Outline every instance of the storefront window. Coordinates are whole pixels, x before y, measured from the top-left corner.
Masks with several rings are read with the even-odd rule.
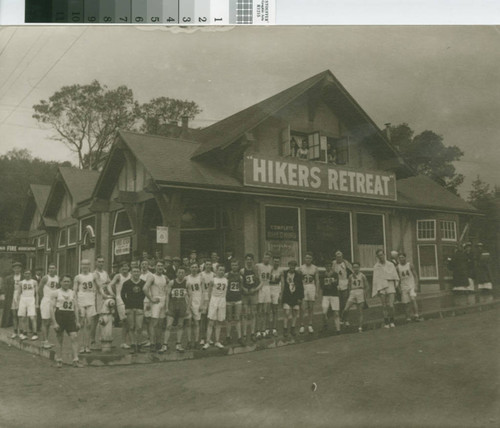
[[[385,249],[384,232],[384,218],[382,215],[372,214],[356,214],[357,226],[357,235],[359,255],[359,261],[362,268],[372,268],[376,262],[376,251],[380,248]]]
[[[423,279],[437,279],[438,277],[437,264],[436,245],[427,244],[429,245],[418,245],[419,272],[420,278]]]
[[[131,255],[132,241],[131,237],[122,238],[116,239],[112,241],[112,255],[113,263],[120,263],[126,261],[130,261]]]
[[[61,229],[59,233],[59,238],[58,247],[64,247],[66,244],[66,239],[67,241],[66,234],[66,229]]]
[[[130,221],[130,220],[126,212],[127,211],[121,210],[123,211],[117,211],[115,215],[115,218],[113,230],[113,234],[115,235],[123,233],[131,232],[132,231],[132,227]]]
[[[216,212],[215,207],[208,207],[192,207],[186,208],[184,212],[181,217],[181,230],[211,230],[216,228]]]
[[[417,240],[436,240],[436,220],[417,220]]]
[[[77,226],[75,225],[68,227],[68,245],[71,245],[76,244],[77,238]]]
[[[324,266],[329,263],[334,259],[336,250],[341,250],[346,259],[351,259],[351,233],[350,214],[347,212],[342,212],[311,210],[306,210],[306,236],[307,250],[313,252],[314,263],[319,266]]]
[[[46,243],[46,235],[45,235],[38,237],[37,242],[37,246],[40,247],[45,247]]]
[[[447,241],[456,241],[457,239],[456,226],[456,222],[454,221],[440,221],[440,225],[441,239]]]
[[[299,210],[295,208],[268,206],[265,209],[265,250],[281,257],[281,266],[287,266],[290,260],[295,260],[299,263],[300,257],[300,242],[299,219]]]

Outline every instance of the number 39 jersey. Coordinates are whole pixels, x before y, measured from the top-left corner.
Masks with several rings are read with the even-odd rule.
[[[70,289],[66,290],[61,289],[57,289],[54,293],[56,294],[56,309],[63,311],[75,311],[74,304],[74,291]]]
[[[94,282],[94,275],[91,273],[87,274],[81,274],[77,275],[76,279],[77,283],[77,290],[78,304],[81,306],[88,306],[95,305],[96,289]]]

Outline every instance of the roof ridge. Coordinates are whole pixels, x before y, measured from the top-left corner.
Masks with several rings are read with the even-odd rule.
[[[193,140],[189,140],[182,138],[168,136],[164,136],[151,134],[141,133],[136,131],[124,130],[120,129],[119,128],[118,133],[125,133],[137,135],[143,137],[160,139],[165,140],[174,140],[182,142],[186,142],[196,144],[200,144],[200,142]]]

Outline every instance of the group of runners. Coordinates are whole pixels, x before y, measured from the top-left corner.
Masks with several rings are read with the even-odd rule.
[[[92,352],[112,336],[104,327],[112,322],[114,312],[121,325],[121,347],[135,353],[145,349],[161,353],[167,352],[172,331],[176,334],[175,351],[184,352],[183,339],[186,335],[188,350],[197,347],[207,349],[212,345],[223,350],[224,346],[237,341],[241,345],[264,338],[278,336],[278,315],[280,307],[283,311],[283,337],[288,338],[297,334],[314,333],[313,320],[315,303],[320,294],[323,317],[323,329],[328,329],[329,318],[333,318],[334,331],[340,333],[342,326],[349,326],[349,311],[354,306],[358,306],[358,331],[363,331],[363,312],[370,294],[370,285],[358,262],[349,263],[338,250],[334,260],[322,269],[313,264],[313,255],[306,252],[302,266],[292,259],[286,268],[281,267],[281,258],[266,252],[261,262],[257,264],[252,254],[246,254],[242,263],[232,258],[219,264],[217,254],[200,264],[195,255],[185,260],[165,258],[149,259],[121,264],[118,273],[111,277],[104,269],[105,259],[97,256],[95,271],[91,270],[91,260],[81,260],[81,272],[73,278],[67,275],[58,276],[56,264],[49,264],[47,273],[39,282],[34,279],[30,270],[23,271],[19,262],[13,265],[14,294],[11,307],[14,320],[14,332],[11,338],[28,339],[29,322],[32,322],[32,340],[38,339],[36,324],[38,306],[42,321],[41,331],[43,348],[51,348],[49,337],[50,325],[55,329],[58,345],[55,358],[59,367],[63,364],[61,359],[64,331],[70,336],[74,367],[80,367],[79,354]],[[420,320],[416,298],[418,280],[415,270],[403,253],[391,252],[391,259],[387,260],[383,250],[377,250],[370,296],[381,298],[385,328],[394,327],[394,301],[397,293],[405,305],[408,320]],[[220,338],[224,327],[226,338]]]

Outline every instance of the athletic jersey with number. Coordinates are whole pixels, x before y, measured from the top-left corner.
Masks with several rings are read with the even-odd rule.
[[[247,269],[246,267],[242,269],[243,285],[247,288],[251,290],[257,287],[258,285],[256,272],[252,269]]]
[[[256,263],[256,268],[259,275],[260,282],[261,282],[263,286],[265,286],[269,285],[271,277],[271,273],[273,269],[272,265],[268,264],[267,265],[263,263],[258,263],[257,265]]]
[[[283,303],[292,306],[298,305],[298,300],[304,299],[304,294],[302,278],[300,272],[293,270],[288,270],[284,272],[283,302]]]
[[[228,279],[225,277],[219,278],[221,277],[215,277],[213,280],[212,294],[210,295],[213,297],[226,297],[226,295],[228,287]]]
[[[186,278],[186,283],[187,287],[191,290],[191,298],[193,303],[195,303],[199,304],[202,300],[203,292],[201,284],[201,278],[200,274],[194,276],[190,274]]]
[[[271,272],[270,277],[269,283],[271,286],[280,285],[281,281],[281,271],[278,267],[278,269],[274,269],[274,267]]]
[[[94,276],[92,272],[87,274],[80,274],[76,276],[77,284],[77,292],[78,302],[80,306],[90,306],[95,304],[95,298],[96,288],[94,282]]]
[[[339,290],[343,290],[347,289],[348,283],[348,271],[347,266],[345,262],[338,263],[334,260],[333,265],[335,271],[338,275],[339,279]]]
[[[167,280],[165,276],[161,275],[153,274],[153,281],[150,287],[150,293],[153,298],[159,297],[158,298],[166,297],[167,291]]]
[[[415,279],[411,269],[410,264],[408,261],[405,265],[398,264],[396,267],[401,279],[401,287],[406,288],[414,288],[415,286]]]
[[[74,304],[74,295],[75,297],[74,291],[70,289],[66,290],[61,289],[57,289],[54,293],[55,293],[55,306],[58,310],[65,311],[75,311]]]
[[[209,287],[209,285],[215,276],[214,272],[212,271],[206,272],[208,271],[202,271],[200,274],[203,290],[203,295],[205,299],[208,299]]]
[[[20,286],[20,298],[34,298],[35,296],[35,290],[37,286],[38,285],[36,280],[32,279],[28,280],[21,280],[19,284]]]
[[[186,311],[188,295],[187,290],[186,280],[185,279],[179,283],[176,278],[169,283],[170,287],[168,307],[168,311],[174,311],[179,310],[183,312]]]
[[[366,281],[366,278],[364,274],[360,272],[360,273],[356,274],[354,273],[350,275],[349,279],[350,285],[350,289],[353,290],[360,289],[364,289]]]
[[[45,278],[47,279],[44,285],[43,290],[43,299],[50,298],[52,292],[56,290],[58,287],[59,283],[59,279],[58,275],[54,275],[54,276],[47,275]]]
[[[300,268],[300,270],[302,274],[303,283],[304,285],[311,284],[315,284],[315,277],[318,270],[316,266],[312,264],[308,266],[304,263]]]
[[[323,296],[338,296],[338,274],[333,270],[326,270],[322,288],[322,292]]]
[[[228,288],[226,296],[226,301],[231,302],[236,302],[241,301],[242,295],[241,290],[242,278],[239,272],[231,272],[227,276],[228,284]]]

